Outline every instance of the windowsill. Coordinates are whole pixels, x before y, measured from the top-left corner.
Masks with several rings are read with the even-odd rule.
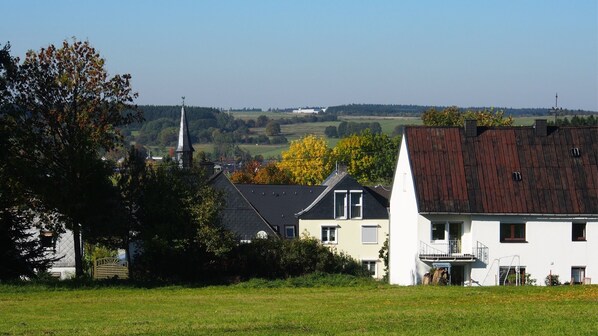
[[[520,243],[528,243],[528,241],[524,240],[503,240],[499,242],[502,243],[510,243],[508,244],[513,243],[517,244]]]
[[[587,242],[587,240],[585,239],[576,239],[572,240],[572,242]]]
[[[379,243],[377,242],[362,242],[363,245],[376,245]]]
[[[322,242],[323,245],[336,245],[339,243],[335,242]]]

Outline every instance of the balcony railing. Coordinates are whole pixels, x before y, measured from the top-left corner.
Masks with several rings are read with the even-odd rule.
[[[462,252],[462,240],[450,240],[443,243],[435,243],[433,246],[420,241],[420,247],[419,256],[421,260],[426,261],[451,261],[449,260],[457,261],[472,262],[476,260],[476,259],[486,263],[488,262],[488,247],[478,241],[473,248],[471,252]]]

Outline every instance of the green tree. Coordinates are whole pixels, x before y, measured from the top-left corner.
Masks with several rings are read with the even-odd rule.
[[[266,135],[271,136],[276,136],[281,134],[281,127],[279,123],[275,121],[269,121],[266,127],[265,131]]]
[[[83,276],[83,264],[80,238],[96,226],[106,225],[106,209],[111,202],[104,197],[112,197],[112,184],[109,178],[113,169],[100,160],[99,153],[111,149],[120,143],[121,137],[116,127],[141,120],[141,116],[132,103],[137,94],[132,92],[130,85],[130,75],[116,75],[109,77],[104,66],[105,61],[89,43],[74,40],[71,44],[65,40],[60,48],[51,45],[37,52],[29,51],[18,69],[15,84],[11,89],[12,94],[11,101],[18,109],[13,120],[18,126],[19,141],[12,148],[21,162],[23,183],[49,208],[55,209],[63,215],[65,227],[73,232],[75,249],[76,275]]]
[[[326,137],[331,138],[337,138],[338,136],[337,127],[335,126],[327,126],[325,129],[324,134],[325,132]]]
[[[134,205],[133,231],[141,250],[134,264],[134,276],[143,278],[169,280],[197,280],[205,278],[220,271],[218,267],[235,245],[234,235],[219,225],[219,210],[224,206],[221,194],[208,185],[206,173],[201,168],[181,169],[174,163],[167,163],[145,171],[140,177],[138,186],[135,178],[124,183],[123,193],[131,197],[126,203]]]
[[[455,106],[452,106],[439,111],[434,108],[427,109],[422,115],[422,119],[425,126],[463,126],[466,119],[467,120],[473,119],[477,120],[479,126],[510,126],[513,124],[513,120],[511,116],[505,117],[503,110],[495,111],[492,109],[485,109],[477,111],[472,110],[464,111]]]
[[[280,169],[290,171],[294,183],[304,185],[313,185],[320,184],[331,171],[333,163],[330,159],[331,151],[326,142],[322,137],[318,137],[314,135],[307,135],[302,138],[291,142],[289,150],[282,152],[282,161],[277,165]]]
[[[396,137],[392,138],[385,134],[376,134],[367,129],[358,135],[355,134],[344,138],[340,140],[332,151],[332,160],[338,163],[342,163],[346,164],[348,173],[355,178],[362,184],[383,183],[389,183],[392,179],[398,153],[400,137]]]
[[[15,143],[19,141],[15,133],[18,126],[15,122],[11,90],[14,86],[18,68],[18,60],[10,56],[10,45],[7,44],[0,49],[0,159],[0,201],[0,258],[1,262],[0,271],[0,281],[20,278],[21,276],[32,277],[36,275],[34,271],[44,271],[52,260],[48,258],[38,238],[35,228],[34,213],[39,211],[40,205],[34,198],[30,198],[17,174],[20,170],[19,161],[12,149]]]

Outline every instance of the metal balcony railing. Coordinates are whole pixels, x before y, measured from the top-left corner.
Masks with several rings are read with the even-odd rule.
[[[419,253],[420,259],[427,261],[451,260],[472,261],[477,259],[485,263],[488,263],[488,247],[478,241],[476,243],[471,253],[465,252],[462,251],[462,240],[450,240],[443,243],[435,243],[434,245],[430,245],[420,240],[420,249]]]

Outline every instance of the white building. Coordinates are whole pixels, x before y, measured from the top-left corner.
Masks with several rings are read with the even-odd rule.
[[[477,127],[474,121],[468,121],[464,129],[453,127],[406,127],[400,149],[390,204],[390,280],[391,284],[408,285],[422,284],[425,274],[433,267],[450,269],[452,284],[502,285],[526,282],[526,276],[542,285],[548,275],[558,275],[561,282],[598,283],[598,175],[598,127],[572,127],[566,128],[546,127],[546,120],[537,120],[535,127],[509,127],[493,128]]]

